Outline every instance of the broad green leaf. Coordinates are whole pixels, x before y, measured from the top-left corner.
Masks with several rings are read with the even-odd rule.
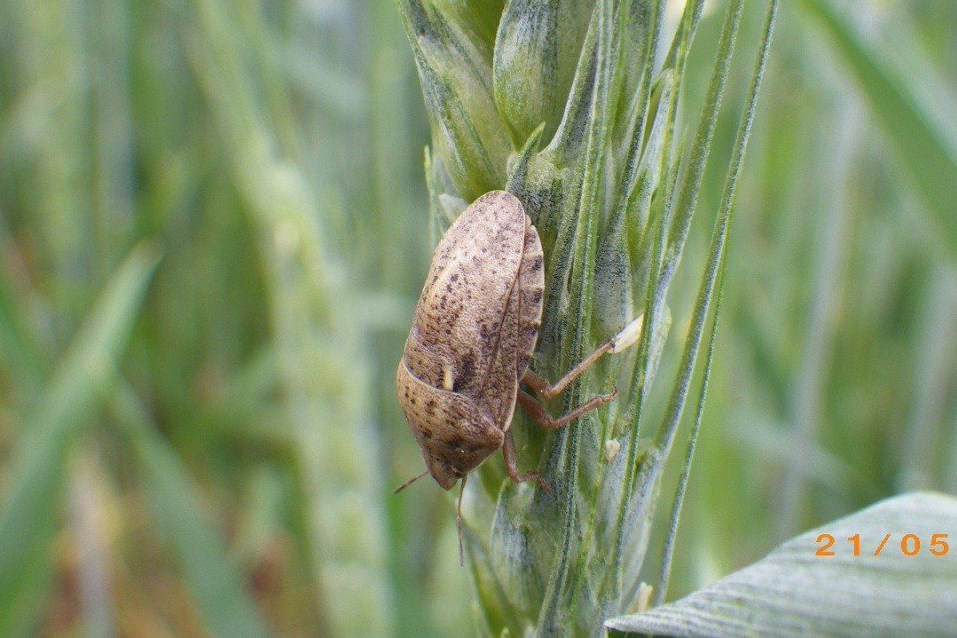
[[[899,59],[906,52],[898,48],[893,51],[897,61],[895,65],[842,17],[829,0],[803,0],[804,8],[816,19],[836,49],[835,56],[856,80],[873,114],[882,125],[886,135],[900,155],[900,164],[910,175],[923,198],[944,245],[957,255],[957,213],[954,206],[957,201],[957,134],[952,117],[947,120],[935,114],[947,112],[947,105],[925,91],[918,92],[909,78],[926,77],[919,60],[911,56]]]
[[[170,445],[159,433],[131,390],[125,386],[118,392],[112,406],[126,427],[152,513],[152,523],[159,531],[161,538],[170,544],[188,586],[211,635],[238,637],[266,635],[252,599],[244,592],[244,577],[229,556],[219,534],[206,518],[203,505],[197,497],[186,468]]]
[[[64,460],[73,440],[95,411],[98,398],[108,391],[116,375],[116,368],[158,258],[156,250],[145,244],[134,250],[117,272],[79,331],[40,398],[34,411],[25,421],[24,435],[18,446],[12,469],[5,476],[6,487],[0,507],[0,603],[0,635],[16,635],[28,631],[35,620],[50,571],[51,545],[57,527],[58,497],[62,482]]]
[[[937,493],[919,492],[887,499],[852,515],[803,534],[782,545],[760,561],[678,601],[642,613],[610,619],[605,627],[627,633],[651,633],[661,635],[761,636],[802,635],[951,635],[957,624],[957,571],[953,563],[957,550],[957,498]],[[916,555],[907,557],[901,549],[904,534],[915,534],[922,544]],[[822,533],[834,536],[833,556],[817,556]],[[951,533],[950,537],[937,539],[947,544],[947,556],[933,556],[930,550],[941,551],[945,545],[931,546],[933,535]],[[854,556],[852,543],[847,538],[860,533],[860,556]],[[877,557],[875,551],[886,534],[891,537]]]

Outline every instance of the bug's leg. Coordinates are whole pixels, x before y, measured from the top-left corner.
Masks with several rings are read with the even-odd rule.
[[[553,398],[559,394],[579,376],[589,368],[602,356],[612,349],[614,343],[611,339],[601,344],[598,348],[555,383],[553,384],[543,377],[528,369],[521,380],[539,394],[547,398]]]
[[[463,532],[461,510],[464,493],[464,489],[468,475],[467,474],[462,477],[460,488],[460,493],[457,506],[456,515],[456,522],[458,538],[459,556],[459,562],[460,566],[464,566],[464,555]]]
[[[522,408],[529,414],[533,421],[542,427],[549,429],[557,429],[579,417],[616,398],[618,393],[617,388],[611,393],[595,396],[568,413],[559,417],[552,417],[545,409],[533,396],[519,389],[517,399]]]
[[[551,493],[552,487],[546,483],[539,472],[534,470],[525,472],[520,471],[517,464],[517,457],[514,440],[511,430],[506,430],[503,448],[503,455],[507,473],[511,480],[517,483],[531,480],[535,480],[542,489]]]
[[[603,343],[559,380],[553,384],[543,377],[528,369],[521,380],[539,394],[547,398],[553,398],[559,394],[578,377],[592,366],[605,354],[609,352],[621,352],[635,343],[640,336],[643,323],[643,316],[640,316],[624,327],[617,335]]]

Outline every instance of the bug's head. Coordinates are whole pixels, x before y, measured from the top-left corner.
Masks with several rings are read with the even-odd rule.
[[[493,421],[484,417],[478,413],[472,413],[469,417],[454,421],[446,429],[435,432],[431,438],[420,437],[419,442],[428,471],[445,490],[451,489],[457,481],[479,465],[490,455],[501,447],[504,437]]]
[[[459,470],[443,459],[431,454],[427,450],[423,450],[423,454],[427,468],[432,477],[439,483],[443,489],[450,490],[460,478],[464,477],[466,473]]]
[[[397,395],[407,421],[422,451],[428,471],[443,488],[448,490],[460,479],[503,445],[504,434],[487,409],[466,396],[435,387],[422,381],[412,374],[403,360],[399,367],[397,375]]]

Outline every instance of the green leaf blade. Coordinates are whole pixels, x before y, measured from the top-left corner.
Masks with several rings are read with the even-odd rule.
[[[267,635],[252,599],[243,589],[244,579],[238,567],[231,559],[216,529],[207,520],[203,505],[192,486],[188,471],[168,442],[162,438],[131,390],[125,387],[114,403],[114,409],[127,425],[133,451],[137,458],[152,514],[152,520],[164,540],[169,543],[178,562],[185,582],[194,596],[197,606],[211,634],[215,636],[255,637]]]
[[[115,378],[117,365],[145,294],[147,286],[158,260],[158,253],[151,245],[144,244],[135,249],[116,273],[76,336],[49,384],[42,392],[35,412],[27,418],[27,431],[18,446],[13,467],[6,476],[6,488],[0,507],[0,589],[0,635],[18,635],[28,631],[35,620],[50,571],[51,544],[57,528],[58,496],[63,481],[65,456],[81,428],[95,410],[98,398],[108,391]]]
[[[605,626],[625,633],[651,633],[663,635],[849,635],[872,634],[911,635],[948,635],[957,624],[957,571],[953,567],[953,543],[948,556],[933,556],[928,545],[933,534],[957,529],[957,498],[936,493],[920,492],[887,499],[852,515],[807,532],[783,544],[760,561],[678,601],[638,614],[613,618]],[[916,556],[905,556],[899,545],[904,534],[917,534],[923,546]],[[833,556],[817,556],[820,533],[834,536]],[[860,555],[855,557],[848,537],[860,533],[862,547]],[[891,538],[878,557],[873,554],[886,533]]]

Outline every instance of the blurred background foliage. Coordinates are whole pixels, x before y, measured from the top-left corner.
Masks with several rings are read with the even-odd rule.
[[[0,633],[174,634],[353,634],[456,635],[470,633],[473,598],[457,560],[450,498],[425,481],[395,498],[389,489],[420,470],[422,460],[394,399],[393,376],[431,249],[421,160],[429,131],[409,48],[394,5],[384,0],[165,0],[4,0],[0,13]],[[946,0],[843,2],[803,0],[783,5],[738,199],[714,372],[678,542],[671,593],[675,598],[763,555],[783,539],[899,491],[926,488],[957,492],[957,103],[957,5]],[[689,308],[727,167],[708,167],[696,224],[670,304]],[[713,59],[724,2],[708,2],[689,60],[687,113],[697,113]],[[748,81],[749,58],[736,66],[716,134],[716,158],[728,155]],[[749,3],[737,51],[753,52],[765,4]],[[686,326],[676,325],[663,359],[664,375],[672,375]]]

